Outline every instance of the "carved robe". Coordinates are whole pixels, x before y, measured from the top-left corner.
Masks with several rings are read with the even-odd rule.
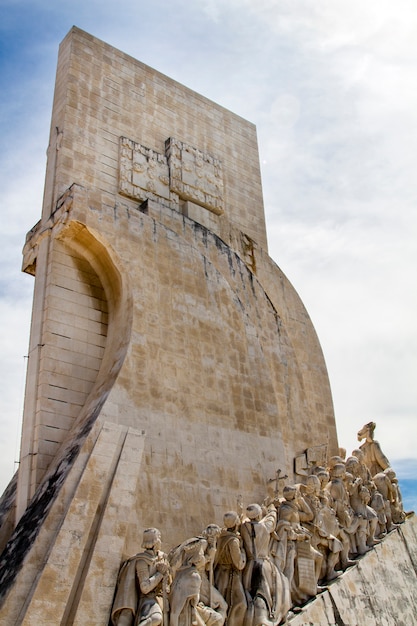
[[[371,440],[373,441],[366,441],[361,445],[359,447],[362,451],[364,455],[364,461],[366,465],[370,471],[372,478],[376,474],[386,469],[390,464],[387,458],[382,451],[380,445],[377,441]]]
[[[131,612],[131,623],[139,624],[140,620],[151,615],[158,614],[162,623],[162,575],[156,571],[156,560],[165,558],[165,554],[161,552],[155,553],[147,550],[138,554],[123,563],[119,573],[115,598],[113,604],[111,616],[113,624],[117,624],[117,620],[120,613],[125,610]]]
[[[277,515],[275,508],[259,521],[247,521],[242,524],[241,533],[247,557],[247,562],[243,576],[245,589],[249,597],[248,622],[251,626],[273,626],[278,625],[290,608],[289,583],[285,576],[280,572],[272,561],[269,553],[270,537],[275,528]]]
[[[246,598],[242,582],[242,575],[241,571],[245,567],[246,561],[246,554],[241,548],[239,538],[235,532],[228,530],[223,530],[218,539],[217,544],[217,551],[215,561],[215,585],[226,601],[229,607],[228,611],[227,620],[228,626],[240,626],[243,622],[247,607]]]
[[[299,500],[302,504],[302,510],[300,510],[298,502],[285,500],[280,506],[280,520],[277,529],[290,525],[287,531],[287,542],[286,563],[284,572],[288,577],[290,582],[291,596],[293,603],[300,603],[317,593],[317,582],[319,578],[323,558],[321,554],[311,546],[309,531],[301,526],[300,521],[312,521],[313,514],[306,501],[300,498]]]

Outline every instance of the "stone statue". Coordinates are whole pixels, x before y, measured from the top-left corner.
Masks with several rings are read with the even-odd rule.
[[[344,459],[340,456],[336,455],[337,456],[333,456],[329,459],[328,466],[328,470],[330,473],[336,464],[343,464],[345,463]]]
[[[369,505],[371,498],[370,490],[362,484],[361,478],[357,478],[351,481],[352,486],[350,492],[350,502],[351,506],[354,511],[356,516],[366,519],[368,523],[366,545],[372,547],[380,542],[376,537],[378,522],[378,517],[376,511]]]
[[[225,599],[228,605],[227,622],[228,626],[241,626],[244,622],[245,615],[247,610],[247,604],[246,597],[242,582],[242,571],[246,564],[246,556],[238,530],[240,523],[240,519],[237,512],[231,511],[224,514],[224,527],[217,541],[217,550],[215,558],[215,571],[214,575],[216,587]]]
[[[376,513],[378,521],[377,525],[376,536],[377,538],[381,538],[385,536],[387,532],[387,520],[385,510],[385,503],[384,499],[382,495],[378,490],[373,482],[370,489],[371,497],[370,505]]]
[[[391,467],[387,467],[383,472],[387,475],[391,482],[392,488],[392,495],[393,497],[390,503],[391,507],[391,516],[394,524],[398,524],[404,522],[406,516],[403,507],[402,501],[402,497],[395,471]]]
[[[301,523],[313,521],[314,515],[307,503],[301,496],[299,487],[293,486],[286,486],[283,491],[284,500],[281,504],[279,512],[279,521],[277,525],[277,535],[280,540],[286,535],[286,549],[284,573],[289,580],[292,604],[300,604],[317,593],[323,558],[322,554],[311,545],[311,533]]]
[[[351,469],[347,470],[349,471],[353,470],[351,473],[356,477],[360,477],[362,480],[362,484],[367,487],[372,487],[372,477],[368,467],[365,463],[365,457],[363,452],[360,448],[352,450],[352,456],[347,459],[347,463],[349,461],[351,462],[353,458],[356,458],[358,462],[357,466],[351,464]]]
[[[373,481],[378,492],[382,495],[384,503],[384,509],[386,520],[386,528],[387,532],[391,532],[396,526],[393,521],[392,516],[392,510],[391,506],[395,501],[395,491],[393,487],[392,483],[390,479],[384,471],[379,472],[373,476]]]
[[[263,515],[261,506],[255,503],[248,506],[246,510],[247,519],[241,524],[241,534],[247,557],[247,561],[243,574],[243,582],[248,601],[248,610],[245,623],[249,626],[277,626],[286,615],[291,605],[288,580],[277,568],[270,557],[269,546],[271,536],[275,529],[277,518],[277,514],[274,504],[269,505],[266,515]]]
[[[343,548],[342,542],[338,539],[339,531],[339,526],[334,511],[328,505],[328,501],[326,497],[321,497],[320,486],[320,480],[316,475],[312,474],[306,478],[306,491],[303,498],[307,503],[315,516],[311,522],[304,522],[305,527],[309,530],[312,536],[311,540],[312,546],[318,550],[323,556],[323,563],[321,571],[320,578],[329,581],[333,580],[339,575],[335,568],[339,561]]]
[[[350,551],[354,554],[364,555],[370,548],[366,545],[368,530],[367,520],[356,515],[350,504],[350,497],[344,480],[346,475],[346,472],[344,463],[336,463],[330,472],[331,479],[326,488],[330,498],[329,503],[335,511],[337,518],[343,532],[341,536],[343,542],[346,534],[350,540]]]
[[[227,610],[227,604],[215,588],[211,589],[210,582],[206,572],[211,566],[211,560],[213,556],[213,534],[215,537],[220,529],[217,525],[209,525],[203,532],[204,536],[199,536],[188,539],[171,551],[168,556],[173,575],[173,579],[169,597],[170,613],[169,626],[223,626]],[[212,608],[210,603],[218,609]],[[207,540],[210,536],[210,544]]]
[[[148,528],[143,533],[142,547],[146,550],[137,554],[123,563],[119,573],[116,592],[111,615],[114,626],[132,626],[133,624],[143,626],[159,626],[163,621],[163,614],[167,612],[167,607],[164,603],[165,587],[168,583],[169,565],[166,555],[161,551],[161,532],[155,528]]]
[[[316,475],[320,482],[320,489],[321,497],[323,497],[325,490],[326,485],[328,484],[330,480],[330,476],[328,471],[326,470],[320,470]]]
[[[242,496],[237,499],[237,510],[224,513],[223,528],[211,523],[199,535],[185,541],[167,555],[161,551],[161,532],[155,528],[147,528],[143,534],[143,551],[124,562],[120,569],[111,615],[112,626],[224,626],[278,626],[291,608],[304,603],[321,590],[318,581],[333,581],[341,571],[357,563],[349,555],[362,555],[380,542],[380,538],[405,519],[401,496],[395,472],[390,466],[380,469],[389,462],[373,439],[374,423],[368,423],[358,434],[358,439],[365,438],[366,442],[344,461],[340,455],[329,458],[327,470],[320,466],[314,466],[303,484],[281,486],[281,482],[289,477],[277,470],[276,477],[267,482],[268,494],[262,505],[250,504],[243,515]]]
[[[374,431],[376,427],[375,422],[369,422],[360,429],[357,434],[358,441],[366,440],[360,447],[364,455],[364,461],[370,472],[372,477],[376,474],[386,469],[390,464],[386,456],[384,455],[378,442],[374,440]]]
[[[174,576],[169,598],[170,612],[169,626],[195,626],[204,623],[202,620],[198,619],[197,611],[197,607],[200,600],[201,576],[198,570],[205,567],[205,558],[204,553],[206,546],[206,542],[202,537],[197,537],[185,541],[179,546],[170,552],[169,557]]]
[[[206,541],[206,547],[204,553],[205,561],[205,565],[198,567],[198,571],[201,577],[200,600],[199,609],[203,606],[207,607],[208,615],[212,609],[214,614],[211,618],[210,625],[215,623],[219,626],[222,626],[226,618],[228,605],[222,595],[214,585],[214,563],[217,551],[217,542],[222,529],[217,524],[210,524],[202,531],[202,536]]]

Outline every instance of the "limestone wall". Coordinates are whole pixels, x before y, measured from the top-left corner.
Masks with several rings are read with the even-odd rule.
[[[234,507],[239,494],[246,500],[264,498],[267,481],[279,466],[291,476],[295,456],[308,447],[329,442],[329,453],[336,451],[335,430],[328,427],[332,399],[328,392],[326,407],[318,401],[325,395],[327,380],[324,366],[318,373],[314,362],[323,363],[319,345],[311,354],[312,367],[300,365],[294,345],[311,335],[314,347],[315,333],[298,297],[292,296],[292,316],[285,299],[276,297],[276,307],[260,282],[237,253],[204,227],[165,206],[154,216],[139,211],[129,212],[122,206],[110,215],[104,208],[98,213],[88,210],[88,194],[74,190],[70,218],[61,209],[54,214],[55,223],[51,230],[50,259],[62,253],[62,241],[82,251],[84,244],[79,234],[90,233],[89,246],[99,237],[107,250],[117,250],[117,270],[124,277],[123,308],[124,331],[130,338],[115,384],[109,387],[107,368],[101,370],[91,392],[105,384],[108,396],[101,410],[100,419],[141,429],[146,435],[142,480],[137,495],[137,519],[142,527],[157,523],[167,531],[169,540],[175,543],[181,533],[195,533],[205,518],[221,518],[224,511]],[[44,312],[44,350],[47,355],[63,338],[50,335],[49,328],[55,317],[55,291],[47,297]],[[47,361],[40,361],[40,372],[55,385],[69,389],[65,372],[49,377]],[[309,384],[305,374],[311,371],[322,380],[319,399]],[[116,337],[120,332],[110,307],[108,332]],[[90,418],[89,413],[80,406],[78,426]],[[111,360],[118,341],[106,347],[105,355]],[[294,291],[282,274],[280,280],[288,293]],[[97,268],[104,284],[110,275]],[[42,386],[37,391],[39,396],[52,393]],[[134,544],[134,536],[127,538],[127,546]],[[293,318],[291,325],[284,323],[289,316]],[[49,420],[48,414],[39,418]]]

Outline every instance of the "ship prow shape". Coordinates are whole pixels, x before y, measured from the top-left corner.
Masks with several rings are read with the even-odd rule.
[[[60,45],[41,221],[28,234],[23,253],[23,270],[35,277],[34,295],[19,470],[1,502],[0,623],[5,626],[108,626],[120,567],[140,549],[142,531],[163,538],[169,548],[194,537],[245,502],[263,502],[266,487],[275,485],[278,499],[283,479],[298,485],[311,471],[339,453],[333,405],[326,365],[315,329],[296,290],[268,254],[256,129],[251,123],[74,26]],[[373,624],[390,624],[383,615],[400,615],[395,624],[410,623],[415,600],[416,526],[414,518],[408,520],[291,620],[319,624]],[[284,581],[284,567],[269,563],[268,545],[279,511],[271,509],[267,521],[256,520],[258,503],[246,526],[246,552],[252,542],[259,552],[245,571],[255,598],[252,624],[263,624],[260,614],[277,626],[290,603],[278,603],[272,582],[279,580],[289,599],[289,578]],[[307,545],[297,564],[305,575],[303,593],[315,595],[318,576]],[[193,560],[187,563],[195,583],[204,578]],[[206,606],[194,616],[211,615]]]

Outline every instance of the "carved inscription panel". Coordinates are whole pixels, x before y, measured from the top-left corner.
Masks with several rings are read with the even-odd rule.
[[[223,175],[221,162],[211,155],[173,138],[169,138],[166,142],[166,152],[169,164],[171,189],[177,193],[181,198],[202,206],[217,214],[223,214]]]
[[[163,200],[177,204],[179,198],[203,207],[218,215],[223,214],[223,176],[221,162],[211,155],[170,137],[166,142],[166,156],[124,137],[121,136],[119,150],[119,193],[140,201],[148,199],[157,200]]]
[[[166,157],[127,138],[121,136],[120,141],[120,159],[119,182],[119,191],[123,194],[135,199],[141,200],[163,198],[170,201],[169,176],[168,162]]]

